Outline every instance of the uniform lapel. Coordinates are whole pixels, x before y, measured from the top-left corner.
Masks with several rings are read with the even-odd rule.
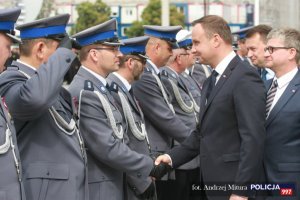
[[[84,79],[92,81],[93,83],[94,88],[95,88],[101,93],[105,95],[106,97],[115,108],[117,108],[116,104],[115,103],[113,98],[110,93],[107,89],[105,85],[97,78],[92,74],[83,68],[81,67],[78,72],[77,74],[80,76],[84,77]]]
[[[136,102],[133,98],[132,96],[126,88],[122,81],[116,76],[113,73],[109,75],[109,78],[116,83],[125,95],[132,106],[138,113],[139,111],[138,106]]]
[[[300,74],[299,69],[297,73],[295,76],[289,84],[286,89],[281,96],[277,102],[274,106],[269,115],[266,122],[266,126],[270,125],[270,124],[275,118],[280,111],[288,102],[298,90],[300,85]]]

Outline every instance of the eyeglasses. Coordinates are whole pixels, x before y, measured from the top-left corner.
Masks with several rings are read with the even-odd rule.
[[[131,59],[136,60],[142,63],[142,65],[145,65],[147,61],[146,59],[140,59],[132,57],[131,57],[127,58],[126,62],[127,61],[131,58]]]
[[[267,51],[268,51],[270,55],[271,54],[275,51],[273,50],[282,49],[290,49],[294,47],[278,47],[268,46],[264,48],[265,53]]]
[[[105,47],[101,47],[93,48],[91,50],[93,49],[98,50],[107,50],[111,51],[115,53],[118,53],[120,51],[120,47],[118,46],[114,47],[110,47],[112,48]]]

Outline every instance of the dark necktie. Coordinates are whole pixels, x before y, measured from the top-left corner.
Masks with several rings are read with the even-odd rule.
[[[267,94],[266,109],[266,116],[267,118],[270,111],[270,109],[272,105],[274,98],[275,97],[278,85],[277,80],[274,80],[272,84],[270,89],[269,90]]]
[[[210,76],[207,81],[209,83],[207,83],[208,85],[206,95],[206,99],[209,99],[209,97],[211,93],[211,90],[212,92],[214,85],[215,87],[216,81],[216,77],[218,76],[218,72],[217,72],[214,70],[213,70]]]
[[[268,72],[263,68],[258,68],[258,72],[262,80],[265,81],[267,80],[266,76]]]
[[[261,77],[263,81],[266,81],[267,79],[266,74],[267,76],[268,71],[267,73],[266,69],[262,69],[261,72]]]

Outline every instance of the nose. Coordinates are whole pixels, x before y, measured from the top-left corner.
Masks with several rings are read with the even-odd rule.
[[[247,55],[247,57],[251,58],[253,55],[253,51],[252,50],[248,50]]]

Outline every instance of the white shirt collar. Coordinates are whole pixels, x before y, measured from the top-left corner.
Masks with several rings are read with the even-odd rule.
[[[178,74],[174,69],[169,66],[165,66],[167,67],[173,72],[177,75],[175,76],[178,76]]]
[[[116,72],[113,72],[114,75],[118,77],[125,86],[128,91],[131,89],[131,85],[130,84],[126,79]]]
[[[152,66],[154,69],[156,74],[159,74],[160,71],[159,70],[155,64],[149,59],[147,59],[147,62],[152,65]]]
[[[106,86],[107,82],[105,79],[106,78],[104,78],[98,74],[94,72],[86,67],[82,65],[81,67],[83,68],[93,75],[99,80],[103,83],[104,86]]]
[[[293,70],[285,74],[279,78],[276,77],[273,79],[277,80],[278,86],[279,90],[280,89],[288,84],[289,84],[289,83],[294,77],[298,71],[298,69],[296,66]]]
[[[18,62],[30,68],[35,71],[37,70],[37,69],[30,65],[24,62],[19,59],[17,59],[17,63]]]
[[[218,76],[222,75],[225,70],[231,61],[236,55],[237,54],[233,51],[231,52],[218,64],[214,70],[217,72],[218,72]]]
[[[189,74],[189,70],[186,68],[184,72],[188,74]]]

